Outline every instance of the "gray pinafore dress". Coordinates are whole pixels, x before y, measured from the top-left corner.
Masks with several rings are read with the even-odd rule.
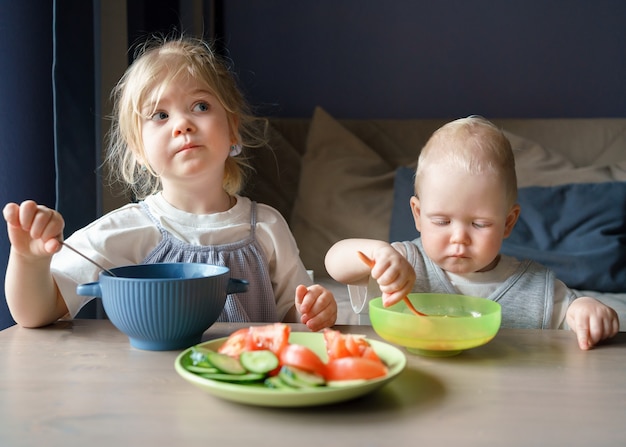
[[[230,278],[244,279],[249,282],[248,291],[244,293],[229,294],[223,312],[217,320],[223,322],[274,322],[278,321],[277,309],[265,254],[255,236],[257,207],[254,201],[251,205],[250,235],[246,239],[233,243],[204,246],[186,243],[175,237],[163,227],[157,218],[152,215],[148,207],[144,202],[140,202],[141,207],[158,228],[162,236],[162,240],[144,259],[144,263],[188,262],[201,263],[224,266],[230,268]]]
[[[501,303],[502,309],[502,327],[509,328],[549,328],[553,310],[554,296],[554,273],[536,262],[528,260],[523,260],[515,272],[494,291],[491,295],[485,298]],[[413,266],[417,274],[417,278],[412,292],[445,293],[457,294],[458,292],[447,277],[444,271],[431,260],[425,252],[420,238],[410,242],[406,241],[398,243],[404,246],[407,253],[407,259]]]

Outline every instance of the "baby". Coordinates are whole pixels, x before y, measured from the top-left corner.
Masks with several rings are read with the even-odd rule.
[[[415,195],[410,200],[415,225],[421,236],[415,240],[390,244],[384,241],[353,239],[339,241],[327,253],[326,266],[330,275],[342,283],[366,285],[371,277],[376,280],[386,306],[396,303],[410,292],[457,293],[488,298],[502,304],[502,327],[555,329],[568,327],[575,332],[580,349],[587,350],[602,340],[614,336],[619,330],[618,316],[614,310],[591,297],[576,297],[573,291],[555,277],[552,271],[530,260],[520,260],[499,254],[503,239],[509,236],[520,214],[520,207],[517,201],[517,183],[514,158],[510,143],[501,131],[490,122],[480,117],[473,116],[448,123],[434,133],[420,154],[415,179]],[[376,261],[372,272],[356,255],[358,249]]]

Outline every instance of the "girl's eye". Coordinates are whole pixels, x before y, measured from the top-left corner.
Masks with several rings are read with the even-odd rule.
[[[486,223],[478,222],[474,222],[473,225],[476,228],[481,229],[486,228],[490,226],[490,224]]]
[[[193,110],[199,112],[204,112],[209,110],[209,104],[205,102],[199,102],[201,103],[197,103],[194,107]]]
[[[164,120],[168,118],[168,114],[165,112],[160,111],[155,113],[151,116],[151,120],[155,121],[159,121]]]

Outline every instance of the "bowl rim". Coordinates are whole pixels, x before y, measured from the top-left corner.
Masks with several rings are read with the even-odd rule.
[[[200,267],[204,268],[208,267],[217,270],[214,274],[205,275],[196,277],[179,278],[177,277],[154,277],[156,278],[145,277],[113,276],[106,271],[102,271],[98,274],[100,279],[105,278],[109,280],[122,281],[177,281],[200,280],[228,275],[231,271],[228,267],[220,265],[196,262],[166,262],[164,263],[149,263],[131,264],[114,267],[109,269],[112,273],[117,273],[124,269],[133,270],[143,268],[152,268],[152,266],[159,266],[153,268],[166,268],[171,267],[190,266],[187,268]]]
[[[454,297],[461,298],[476,302],[477,301],[485,304],[490,307],[484,312],[481,311],[481,317],[484,317],[496,314],[501,314],[501,307],[500,303],[486,298],[469,295],[446,293],[414,292],[407,295],[410,301],[412,297],[428,295],[441,298]],[[375,312],[379,312],[389,314],[405,315],[412,318],[415,317],[414,315],[398,311],[401,308],[406,305],[401,301],[389,307],[384,307],[382,304],[382,297],[375,297],[370,300],[369,304],[370,314],[373,308]],[[429,316],[421,317],[416,318],[440,318],[437,316]]]

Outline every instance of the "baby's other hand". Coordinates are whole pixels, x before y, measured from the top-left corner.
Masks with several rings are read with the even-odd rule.
[[[566,316],[567,323],[571,330],[575,332],[580,349],[585,350],[591,349],[596,344],[605,339],[615,336],[619,330],[619,319],[615,310],[607,306],[595,299],[590,297],[580,297],[573,301],[568,308]]]
[[[56,211],[28,199],[20,204],[8,203],[3,210],[3,216],[7,223],[7,229],[13,252],[25,257],[36,257],[49,256],[61,249],[61,242],[64,225],[64,221],[61,215]]]
[[[307,287],[300,284],[296,289],[295,304],[298,311],[301,315],[301,322],[314,332],[334,325],[337,317],[337,304],[332,293],[325,288],[317,284]]]
[[[371,271],[371,275],[377,282],[382,293],[382,300],[385,307],[389,306],[398,302],[411,292],[416,279],[415,270],[405,257],[390,245],[376,249],[372,256],[375,264]]]

